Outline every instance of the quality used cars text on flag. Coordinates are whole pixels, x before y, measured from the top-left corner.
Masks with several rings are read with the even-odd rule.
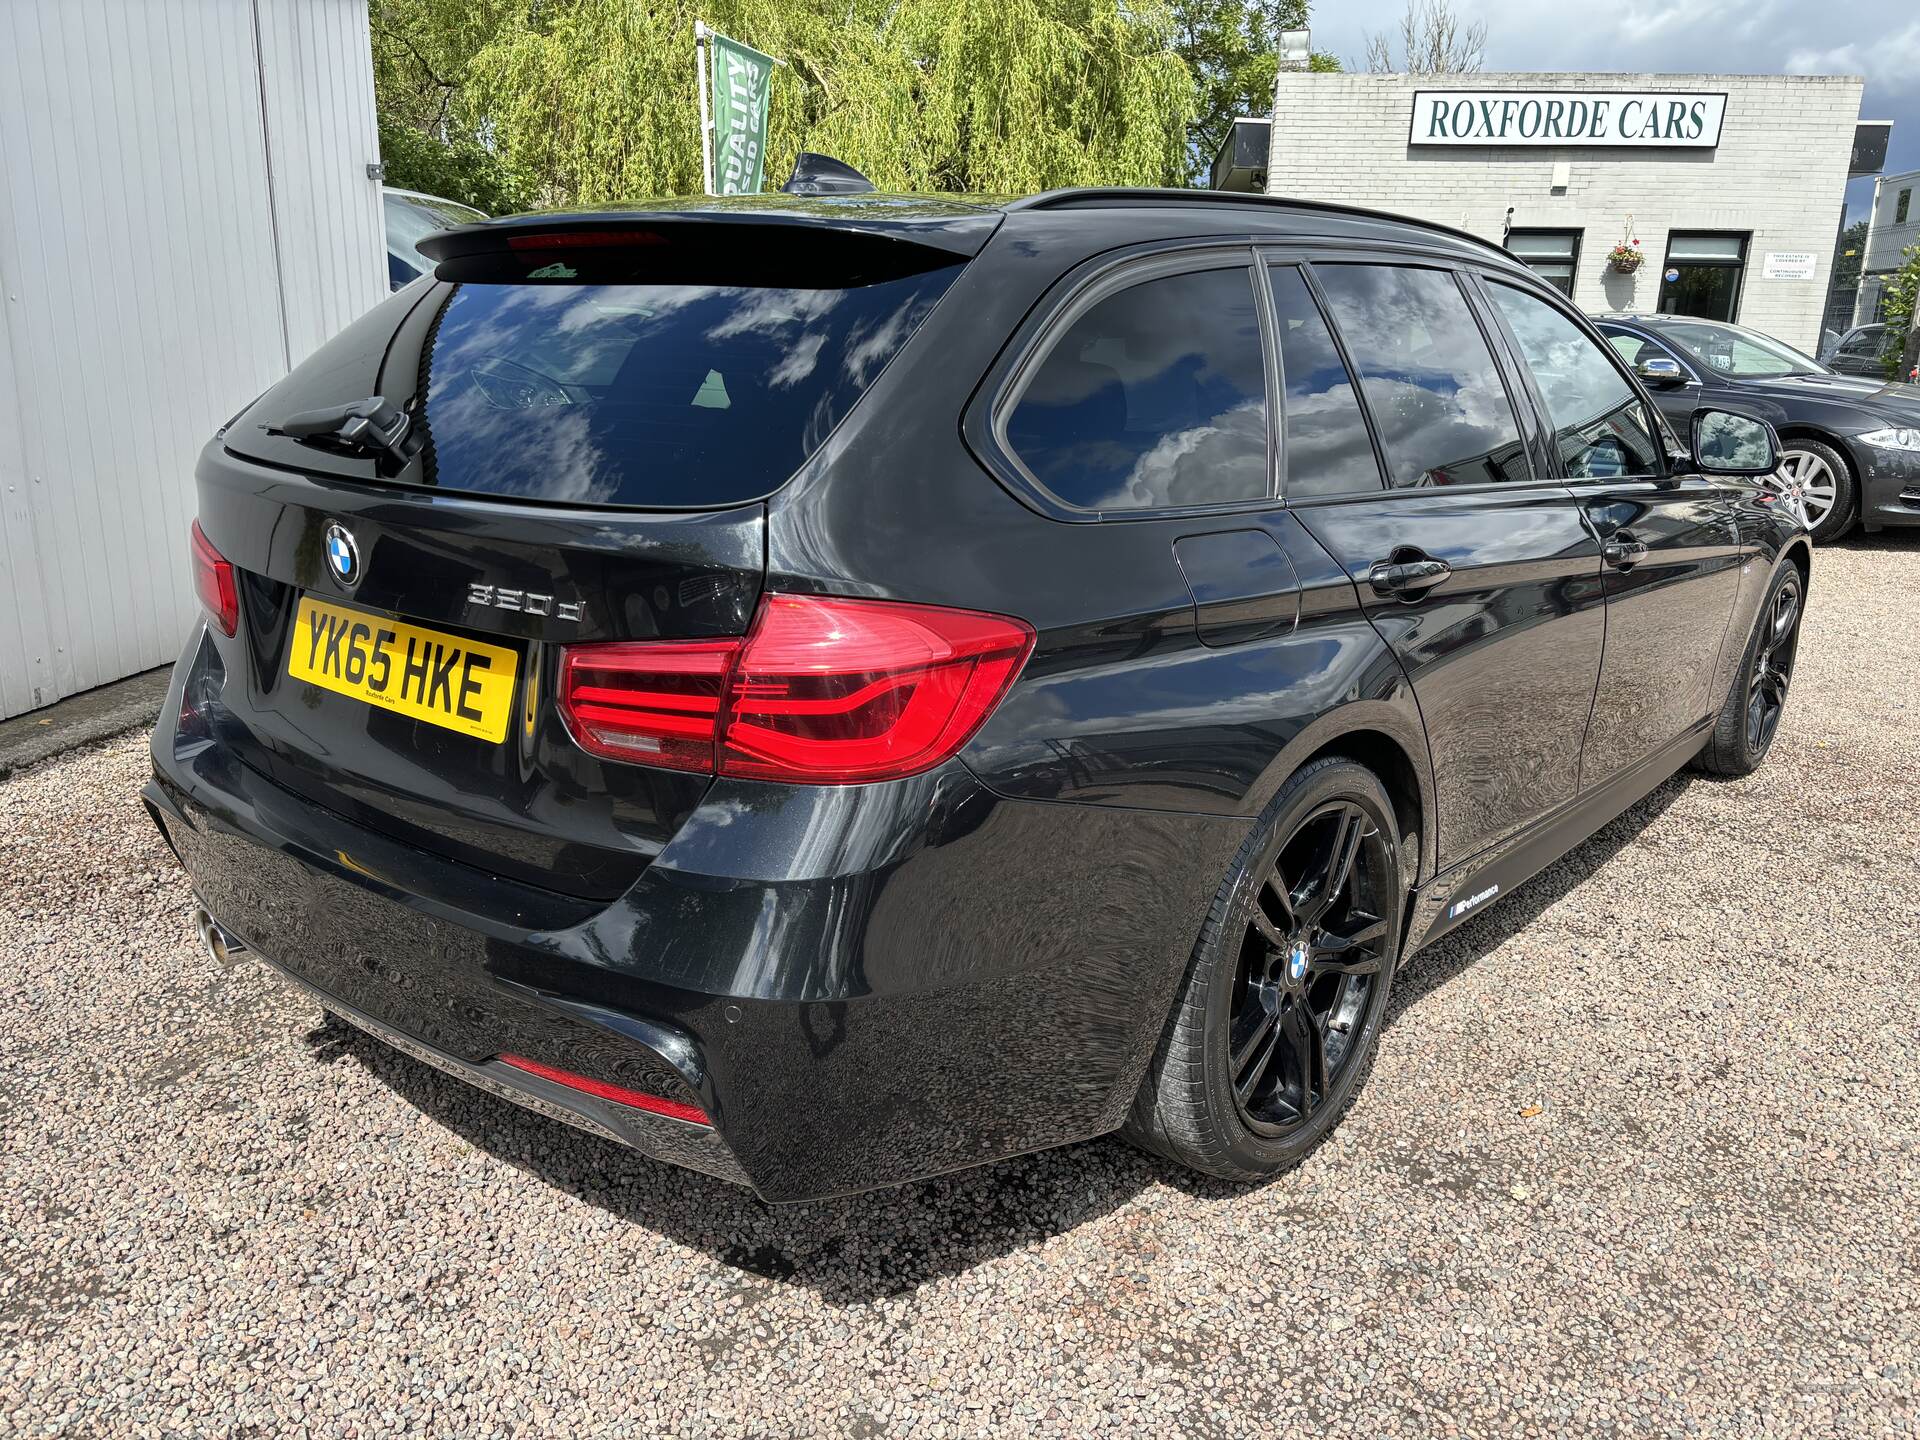
[[[758,193],[762,186],[769,112],[772,69],[779,61],[700,24],[696,28],[696,42],[705,41],[707,62],[702,94],[708,113],[703,119],[707,152],[707,191],[712,194],[726,195]]]

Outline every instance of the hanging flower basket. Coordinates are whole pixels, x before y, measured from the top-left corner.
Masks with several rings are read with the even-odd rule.
[[[1632,235],[1633,217],[1629,216],[1623,230],[1622,240],[1610,249],[1607,258],[1608,267],[1613,271],[1624,274],[1631,274],[1638,270],[1644,262],[1644,255],[1640,248],[1638,239]]]

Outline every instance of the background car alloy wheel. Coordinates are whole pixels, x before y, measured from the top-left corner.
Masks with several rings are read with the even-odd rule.
[[[1806,527],[1822,540],[1836,539],[1852,521],[1852,479],[1839,455],[1824,443],[1798,439],[1783,445],[1778,476],[1789,497],[1794,497]]]
[[[1817,526],[1831,511],[1837,497],[1837,481],[1829,464],[1820,456],[1806,449],[1787,448],[1782,452],[1781,473],[1790,486],[1798,490],[1809,529]]]
[[[1746,718],[1748,750],[1758,760],[1769,748],[1783,714],[1797,644],[1798,628],[1802,608],[1800,587],[1796,578],[1788,577],[1774,595],[1759,638],[1760,642],[1750,674]]]
[[[1390,869],[1385,838],[1358,805],[1335,800],[1310,813],[1284,844],[1252,905],[1233,996],[1230,1053],[1235,1102],[1250,1130],[1277,1136],[1307,1123],[1356,1056],[1355,1038],[1386,965],[1388,926],[1375,895]]]

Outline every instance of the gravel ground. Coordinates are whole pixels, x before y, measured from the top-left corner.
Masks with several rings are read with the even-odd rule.
[[[358,1035],[339,1033],[255,963],[220,968],[192,942],[186,885],[135,801],[145,740],[129,736],[0,783],[0,1127],[0,1433],[308,1435],[674,1434],[1022,1435],[1098,1429],[1213,1435],[1914,1434],[1920,1424],[1920,735],[1920,538],[1858,541],[1820,554],[1796,687],[1770,764],[1748,782],[1674,781],[1530,885],[1409,963],[1372,1083],[1332,1142],[1285,1180],[1250,1190],[1204,1184],[1107,1140],[852,1201],[773,1211],[726,1185],[663,1167],[475,1093]]]

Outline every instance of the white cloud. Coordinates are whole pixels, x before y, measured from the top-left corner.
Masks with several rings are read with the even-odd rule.
[[[1795,49],[1785,62],[1788,71],[1801,74],[1860,74],[1884,94],[1920,93],[1920,20],[1896,34],[1864,42],[1856,41],[1825,49]]]

